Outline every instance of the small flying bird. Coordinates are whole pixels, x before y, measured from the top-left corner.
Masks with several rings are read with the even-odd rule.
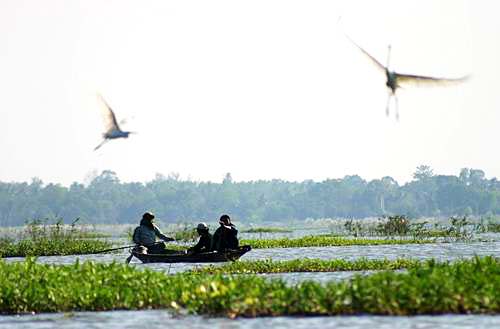
[[[95,147],[94,151],[100,148],[103,144],[112,139],[123,138],[128,138],[129,134],[132,134],[133,132],[126,131],[122,131],[116,119],[114,112],[101,95],[97,93],[97,96],[103,106],[101,106],[103,114],[103,118],[105,123],[105,131],[103,134],[103,140],[100,144]],[[124,123],[123,119],[120,123]]]
[[[387,64],[385,67],[371,55],[356,43],[348,36],[346,35],[347,38],[372,61],[379,70],[384,71],[387,79],[386,85],[389,89],[389,92],[386,109],[386,115],[389,116],[389,107],[391,98],[394,97],[396,109],[396,119],[399,119],[398,99],[395,91],[403,85],[419,85],[423,86],[444,85],[449,85],[463,82],[467,80],[468,76],[457,78],[441,78],[409,74],[404,74],[389,70],[391,46],[389,44],[388,49]]]

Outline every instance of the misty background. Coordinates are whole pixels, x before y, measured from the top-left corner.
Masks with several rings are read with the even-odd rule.
[[[234,182],[228,172],[221,183],[203,182],[181,179],[178,174],[172,173],[166,177],[158,173],[154,180],[143,183],[123,183],[113,171],[104,171],[90,180],[87,185],[74,182],[69,188],[56,184],[45,184],[38,178],[29,183],[0,183],[0,224],[7,226],[21,225],[34,219],[64,220],[69,223],[78,218],[84,223],[109,224],[136,223],[145,210],[152,210],[162,222],[216,221],[222,213],[227,213],[239,223],[286,222],[311,218],[358,218],[379,216],[404,215],[412,218],[426,216],[440,217],[449,216],[491,216],[500,213],[500,182],[495,179],[486,179],[483,170],[463,168],[458,175],[435,175],[431,167],[422,165],[413,174],[414,180],[401,186],[391,176],[367,181],[356,175],[316,182],[311,180],[300,182],[289,182],[281,180]]]
[[[500,159],[495,136],[500,127],[500,26],[498,1],[466,1],[296,1],[292,0],[218,1],[44,0],[0,0],[0,225],[18,225],[29,219],[59,216],[69,220],[79,217],[93,223],[135,222],[143,211],[150,209],[166,220],[209,219],[226,212],[241,220],[279,220],[318,217],[377,216],[394,213],[416,216],[443,216],[453,214],[497,214]],[[392,45],[391,67],[399,72],[446,77],[472,76],[467,83],[447,88],[406,88],[399,91],[400,121],[385,116],[387,92],[383,75],[346,39],[344,32],[384,64],[388,45]],[[120,119],[128,119],[122,129],[138,132],[126,140],[111,141],[93,153],[104,129],[95,93],[100,91]],[[432,175],[415,175],[417,167],[426,164]]]

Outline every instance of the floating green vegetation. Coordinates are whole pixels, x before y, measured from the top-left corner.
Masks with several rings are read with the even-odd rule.
[[[306,236],[299,238],[290,238],[268,239],[242,239],[240,242],[241,245],[249,245],[253,248],[281,248],[304,247],[342,246],[357,245],[375,245],[398,244],[416,244],[431,243],[435,241],[427,239],[376,239],[350,238],[331,236]]]
[[[289,233],[294,232],[291,230],[282,228],[270,227],[254,227],[256,228],[252,228],[240,231],[243,233]]]
[[[324,272],[347,271],[380,270],[393,270],[413,267],[417,265],[419,261],[407,259],[387,260],[370,260],[364,258],[352,261],[340,259],[325,260],[315,259],[301,259],[282,261],[263,260],[251,261],[242,261],[227,263],[221,266],[212,265],[204,267],[199,267],[191,271],[195,273],[226,274],[270,273],[301,272]]]
[[[14,257],[37,256],[71,255],[82,254],[91,254],[101,250],[111,248],[111,243],[104,241],[97,240],[93,241],[87,240],[75,240],[70,238],[60,239],[44,239],[30,240],[24,240],[17,242],[11,240],[5,239],[0,240],[0,257]]]
[[[0,257],[48,256],[57,255],[88,254],[111,248],[112,243],[104,240],[95,239],[97,232],[89,231],[87,227],[81,227],[74,222],[70,225],[65,225],[60,219],[54,224],[50,224],[46,221],[36,220],[29,223],[19,235],[17,239],[11,238],[0,238]]]
[[[172,243],[165,243],[165,249],[173,251],[186,251],[186,246],[182,245],[180,245]]]
[[[171,233],[170,234],[176,241],[191,242],[192,242],[198,239],[199,237],[198,232],[197,234],[196,228],[192,227],[182,227],[184,228],[178,230]]]
[[[149,270],[140,270],[121,264],[97,264],[90,262],[61,266],[37,264],[32,258],[22,262],[0,262],[0,314],[42,312],[97,311],[123,309],[153,309],[164,308],[214,316],[249,316],[370,314],[391,315],[489,313],[500,314],[500,263],[493,256],[459,261],[455,263],[440,263],[429,261],[410,268],[406,273],[382,272],[367,276],[356,276],[351,280],[322,284],[310,281],[291,286],[279,279],[271,280],[253,275],[230,275],[186,274],[167,275]]]

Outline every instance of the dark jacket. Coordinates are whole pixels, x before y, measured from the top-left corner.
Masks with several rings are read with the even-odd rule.
[[[215,250],[221,252],[227,249],[238,249],[239,243],[237,236],[238,231],[235,226],[231,223],[230,228],[222,225],[214,232],[212,242],[212,250]]]
[[[195,253],[207,252],[211,251],[212,241],[212,236],[211,234],[207,232],[207,233],[200,235],[200,237],[198,243],[194,246],[189,249]]]
[[[136,227],[133,234],[133,242],[139,245],[150,246],[156,242],[156,237],[164,241],[171,241],[174,239],[165,236],[157,226],[148,221],[143,219],[140,223],[140,226]]]

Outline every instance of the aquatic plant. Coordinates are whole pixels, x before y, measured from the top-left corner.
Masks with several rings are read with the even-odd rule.
[[[33,220],[26,225],[23,231],[19,232],[17,239],[11,238],[4,238],[0,239],[0,257],[48,256],[57,255],[87,254],[106,249],[111,248],[112,243],[108,241],[94,238],[99,235],[98,232],[89,231],[87,227],[79,227],[76,223],[78,219],[74,221],[71,225],[64,225],[62,219],[58,219],[54,224],[50,224],[47,219],[44,220]]]
[[[417,265],[419,261],[409,259],[383,260],[371,260],[363,258],[352,261],[341,259],[322,260],[320,259],[309,259],[300,259],[281,261],[264,260],[250,261],[241,261],[226,263],[220,266],[216,265],[212,265],[203,267],[198,267],[192,270],[193,273],[228,274],[268,273],[303,272],[324,272],[347,271],[382,270],[392,270],[412,267]]]
[[[0,314],[18,313],[149,309],[163,308],[213,316],[250,316],[369,314],[392,315],[441,314],[447,313],[460,314],[479,313],[500,314],[500,265],[498,260],[492,257],[476,258],[468,260],[461,260],[454,263],[429,261],[411,267],[404,273],[388,271],[366,276],[356,276],[351,280],[323,284],[307,281],[294,285],[288,285],[281,279],[268,279],[254,275],[166,274],[145,269],[141,270],[122,264],[99,264],[88,262],[62,266],[37,264],[33,258],[22,262],[0,262]]]
[[[244,239],[240,240],[240,245],[249,245],[253,248],[281,248],[304,247],[342,246],[355,245],[375,245],[398,244],[416,244],[431,243],[435,241],[427,239],[373,239],[351,238],[321,235],[323,236],[307,236],[299,238],[289,238],[267,239]]]
[[[177,241],[188,242],[192,242],[197,240],[199,237],[195,227],[183,227],[182,229],[175,231],[169,234]]]
[[[391,216],[387,217],[387,221],[380,223],[377,226],[376,230],[380,235],[389,236],[403,236],[407,235],[410,231],[410,223],[406,216],[402,215]]]
[[[288,229],[273,227],[255,227],[253,228],[252,228],[240,231],[242,233],[289,233],[293,232],[292,230]]]
[[[487,232],[498,233],[500,233],[500,222],[498,223],[493,222],[489,222],[487,225]]]
[[[80,221],[80,217],[73,220],[71,224],[65,224],[63,218],[57,217],[52,220],[48,218],[40,219],[34,219],[27,222],[23,229],[18,235],[18,239],[31,239],[35,240],[39,238],[64,238],[70,236],[71,238],[82,239],[86,239],[105,238],[111,235],[100,232],[92,225],[84,225],[76,224]]]
[[[356,222],[352,219],[350,219],[345,222],[344,227],[348,234],[353,236],[356,237],[359,235],[362,235],[363,229],[363,228],[360,221],[356,221]]]
[[[356,237],[373,236],[387,237],[393,238],[410,237],[414,239],[435,238],[439,237],[452,239],[454,241],[471,240],[473,231],[480,233],[480,229],[468,230],[467,227],[471,225],[466,217],[461,218],[451,217],[448,226],[440,226],[436,224],[431,228],[428,221],[419,222],[413,221],[402,215],[395,215],[379,218],[376,224],[362,220],[356,220],[352,219],[346,220],[343,226],[344,232],[332,231],[331,236],[336,236],[347,235]]]
[[[456,238],[462,240],[470,240],[472,237],[472,232],[466,228],[471,224],[466,216],[462,216],[464,217],[450,217],[450,225],[447,229],[448,236]]]
[[[37,256],[71,255],[86,254],[91,254],[102,250],[111,248],[112,244],[110,242],[98,240],[93,241],[89,240],[81,240],[68,238],[62,239],[55,239],[42,238],[35,240],[22,240],[17,242],[6,239],[0,239],[0,257],[14,257]]]

